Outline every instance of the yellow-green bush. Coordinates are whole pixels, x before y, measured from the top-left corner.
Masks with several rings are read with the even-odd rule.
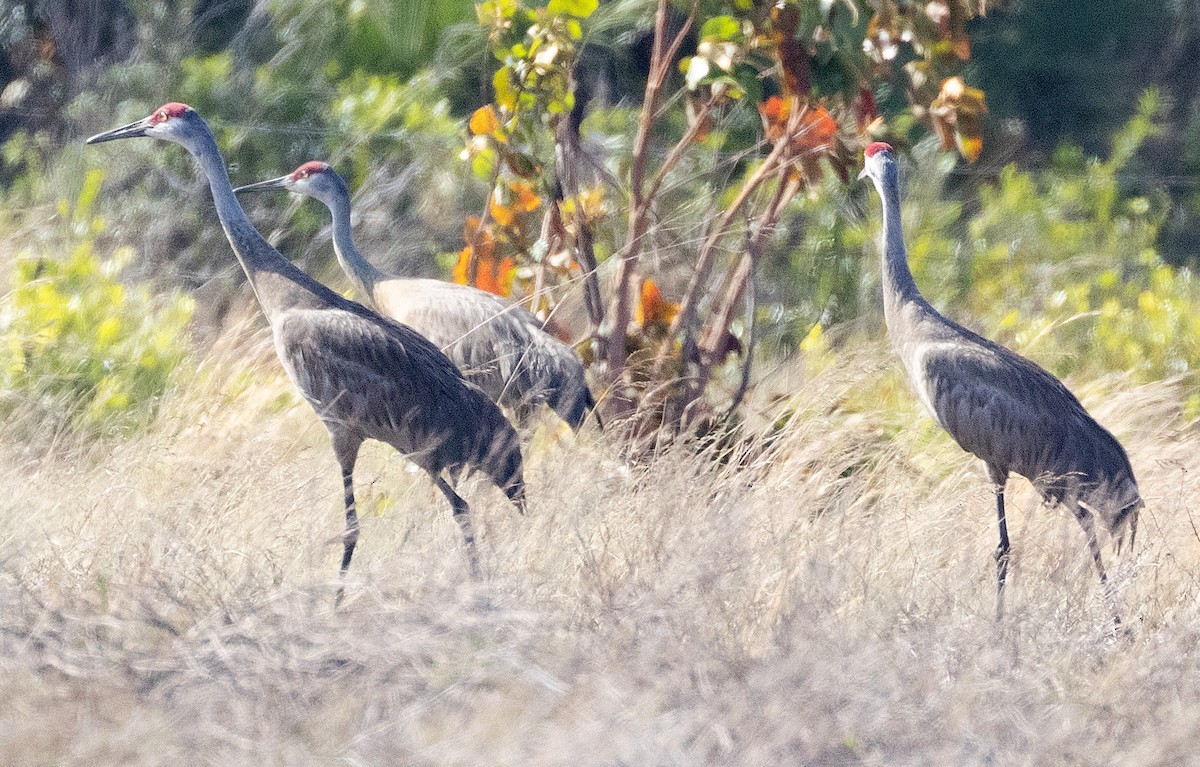
[[[5,416],[24,406],[51,422],[67,423],[88,432],[104,433],[126,431],[145,419],[168,385],[172,373],[190,353],[185,329],[193,310],[192,299],[175,293],[156,298],[146,285],[125,286],[118,276],[134,255],[130,248],[117,248],[105,259],[96,254],[96,236],[104,229],[103,221],[89,212],[101,184],[101,173],[90,172],[73,211],[61,204],[59,213],[73,222],[71,240],[60,253],[22,252],[13,267],[11,288],[0,310],[0,407]]]

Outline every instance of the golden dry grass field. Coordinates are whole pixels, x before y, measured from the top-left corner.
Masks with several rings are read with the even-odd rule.
[[[590,426],[575,440],[541,423],[527,451],[530,515],[522,517],[486,482],[469,483],[486,579],[470,583],[458,531],[442,496],[391,450],[369,445],[357,473],[363,529],[343,608],[332,609],[341,525],[339,476],[323,429],[283,378],[263,332],[218,347],[168,398],[157,421],[137,438],[88,446],[29,446],[9,423],[0,440],[0,762],[11,765],[868,765],[1183,764],[1200,762],[1200,486],[1200,432],[1180,416],[1183,382],[1136,387],[1120,379],[1070,382],[1093,413],[1126,444],[1146,499],[1135,555],[1108,561],[1127,632],[1115,633],[1077,524],[1060,509],[1041,509],[1023,479],[1010,483],[1015,564],[1006,621],[994,621],[994,501],[980,465],[937,431],[907,393],[852,413],[839,406],[857,390],[900,378],[882,340],[815,373],[775,370],[765,388],[788,392],[797,414],[775,442],[731,469],[679,446],[637,466],[623,463],[618,446]]]

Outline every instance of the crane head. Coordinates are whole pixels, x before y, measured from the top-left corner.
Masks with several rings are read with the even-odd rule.
[[[875,180],[882,180],[885,168],[890,165],[894,170],[896,161],[895,152],[891,145],[881,142],[875,142],[868,145],[864,152],[864,167],[858,177],[859,179],[868,178]]]
[[[124,126],[94,135],[88,138],[85,143],[94,144],[120,139],[139,137],[148,137],[179,141],[198,125],[203,126],[203,121],[195,110],[183,103],[171,102],[160,107],[147,117]]]
[[[235,193],[282,189],[312,197],[327,203],[335,196],[340,195],[348,196],[348,191],[344,183],[329,164],[319,161],[310,161],[301,165],[291,173],[280,177],[235,188]]]

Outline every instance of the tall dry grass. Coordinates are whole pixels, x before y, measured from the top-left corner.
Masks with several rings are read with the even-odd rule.
[[[95,446],[32,446],[7,434],[0,448],[0,677],[0,760],[7,764],[746,765],[811,764],[1175,764],[1195,762],[1200,733],[1200,538],[1194,516],[1200,435],[1179,416],[1180,382],[1130,388],[1116,380],[1077,384],[1092,412],[1126,443],[1147,500],[1135,555],[1110,567],[1128,633],[1115,634],[1077,524],[1059,509],[1040,509],[1026,483],[1014,480],[1011,519],[1015,561],[1007,621],[993,621],[995,521],[984,473],[901,395],[900,413],[881,405],[850,416],[834,405],[889,374],[891,361],[881,343],[811,376],[781,370],[763,387],[787,391],[798,414],[769,447],[725,468],[680,446],[639,465],[626,465],[610,439],[589,429],[573,440],[543,423],[527,452],[531,512],[523,518],[486,482],[469,485],[486,579],[470,583],[456,525],[439,493],[387,448],[369,447],[357,471],[363,531],[342,610],[331,608],[341,525],[339,476],[323,430],[282,379],[262,332],[213,352],[195,378],[172,393],[153,429],[132,440]],[[757,403],[765,417],[781,407]]]

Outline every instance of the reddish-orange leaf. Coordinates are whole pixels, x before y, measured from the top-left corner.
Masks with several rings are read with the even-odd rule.
[[[778,122],[785,118],[788,112],[785,101],[780,96],[774,95],[758,105],[759,110],[763,117],[772,122]]]
[[[469,120],[468,126],[472,134],[476,135],[489,136],[495,133],[500,129],[501,125],[493,107],[489,104],[479,108],[473,113]]]
[[[801,125],[794,141],[795,146],[802,152],[811,152],[830,148],[833,140],[837,133],[837,123],[825,108],[819,105],[811,108],[802,116]]]
[[[679,310],[679,305],[665,300],[653,279],[647,278],[642,284],[640,294],[640,300],[635,309],[634,322],[640,326],[667,329]]]
[[[498,295],[505,296],[509,294],[515,275],[515,263],[512,258],[505,257],[498,262],[494,259],[480,260],[477,266],[477,272],[475,287]]]
[[[768,138],[777,139],[783,135],[784,127],[791,110],[791,99],[785,99],[778,96],[771,96],[765,101],[757,105],[762,117]]]
[[[523,181],[517,181],[509,185],[515,197],[514,201],[511,203],[511,207],[515,210],[523,212],[531,212],[540,207],[542,200],[536,193],[530,183]]]

